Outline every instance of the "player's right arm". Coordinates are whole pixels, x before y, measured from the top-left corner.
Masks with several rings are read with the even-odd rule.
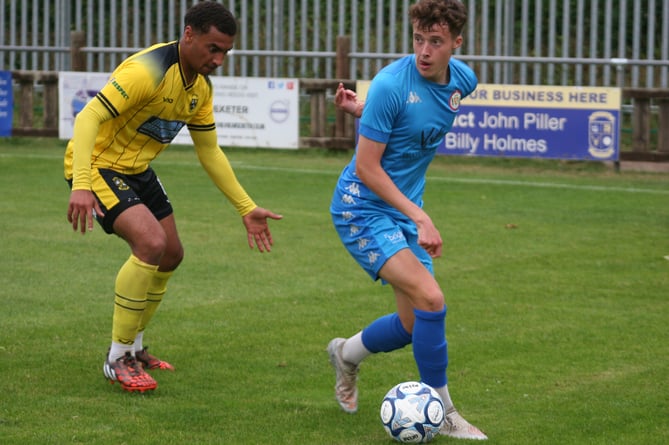
[[[422,247],[434,258],[441,257],[443,243],[439,232],[426,212],[403,194],[383,168],[381,160],[386,147],[385,143],[372,140],[360,134],[356,154],[356,174],[364,184],[380,198],[388,204],[408,217],[415,223],[418,230],[418,244]]]
[[[155,85],[161,77],[162,72],[155,70],[153,66],[148,66],[136,58],[127,60],[114,71],[109,81],[75,118],[72,141],[70,142],[72,151],[72,191],[68,208],[68,219],[74,230],[80,229],[82,234],[93,229],[95,214],[103,217],[103,213],[92,191],[91,170],[91,161],[101,124],[111,119],[122,115],[129,109],[146,100],[155,89]]]
[[[73,131],[73,175],[72,190],[68,207],[67,217],[72,226],[74,231],[80,230],[82,234],[93,229],[94,219],[94,212],[103,217],[103,213],[91,190],[91,158],[100,124],[112,116],[100,102],[94,99],[86,105],[82,111],[78,113],[75,119]]]
[[[335,94],[334,102],[336,107],[358,118],[361,117],[364,104],[364,102],[358,100],[355,92],[349,89],[345,89],[343,83],[339,83],[338,87]]]
[[[415,223],[418,230],[418,244],[422,247],[434,258],[441,256],[443,243],[439,232],[426,212],[403,193],[383,167],[382,160],[385,152],[398,115],[404,111],[405,96],[405,89],[398,84],[395,76],[382,74],[377,75],[370,86],[365,104],[365,115],[361,118],[356,155],[355,171],[358,177],[368,188],[389,205],[405,215]],[[402,161],[398,160],[394,162],[411,162],[411,160]]]

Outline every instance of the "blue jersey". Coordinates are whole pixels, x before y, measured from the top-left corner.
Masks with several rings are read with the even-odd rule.
[[[450,81],[444,85],[427,80],[417,71],[415,55],[410,55],[396,61],[382,69],[371,82],[359,124],[359,134],[369,139],[387,144],[381,159],[382,167],[402,193],[413,202],[422,207],[426,171],[446,133],[450,130],[460,107],[460,100],[473,92],[477,84],[476,74],[464,63],[452,58],[449,63]],[[356,154],[345,168],[337,183],[331,209],[335,214],[355,201],[355,207],[381,211],[399,218],[407,218],[385,202],[365,186],[355,173]]]

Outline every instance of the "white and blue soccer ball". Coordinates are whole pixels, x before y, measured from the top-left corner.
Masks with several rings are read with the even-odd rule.
[[[421,382],[409,381],[398,384],[388,391],[383,400],[380,411],[380,415],[385,431],[394,439],[403,443],[427,443],[437,436],[444,420],[444,405],[438,393],[431,387]]]

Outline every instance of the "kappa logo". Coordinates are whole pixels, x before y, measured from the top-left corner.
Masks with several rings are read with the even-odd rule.
[[[348,194],[346,194],[342,196],[341,201],[346,204],[352,205],[356,203],[354,197]]]
[[[422,102],[418,94],[413,91],[410,91],[406,102],[411,104],[420,103]]]
[[[358,250],[363,250],[369,243],[369,239],[365,238],[361,238],[357,240],[358,248]]]
[[[359,184],[355,183],[350,183],[349,185],[345,187],[345,191],[346,189],[350,194],[355,196],[360,197],[360,191]]]
[[[370,252],[368,255],[368,260],[370,265],[372,265],[377,261],[380,256],[381,255],[377,252]]]

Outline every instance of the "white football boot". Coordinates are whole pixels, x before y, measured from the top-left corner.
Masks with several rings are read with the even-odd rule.
[[[460,439],[483,440],[487,440],[488,438],[482,431],[465,420],[457,411],[453,410],[445,415],[444,422],[440,430],[440,434],[451,437]]]
[[[351,414],[356,412],[358,403],[357,376],[359,367],[343,360],[342,355],[342,347],[345,342],[345,338],[334,338],[328,345],[327,350],[329,355],[329,359],[336,372],[335,395],[339,404],[344,411]]]

